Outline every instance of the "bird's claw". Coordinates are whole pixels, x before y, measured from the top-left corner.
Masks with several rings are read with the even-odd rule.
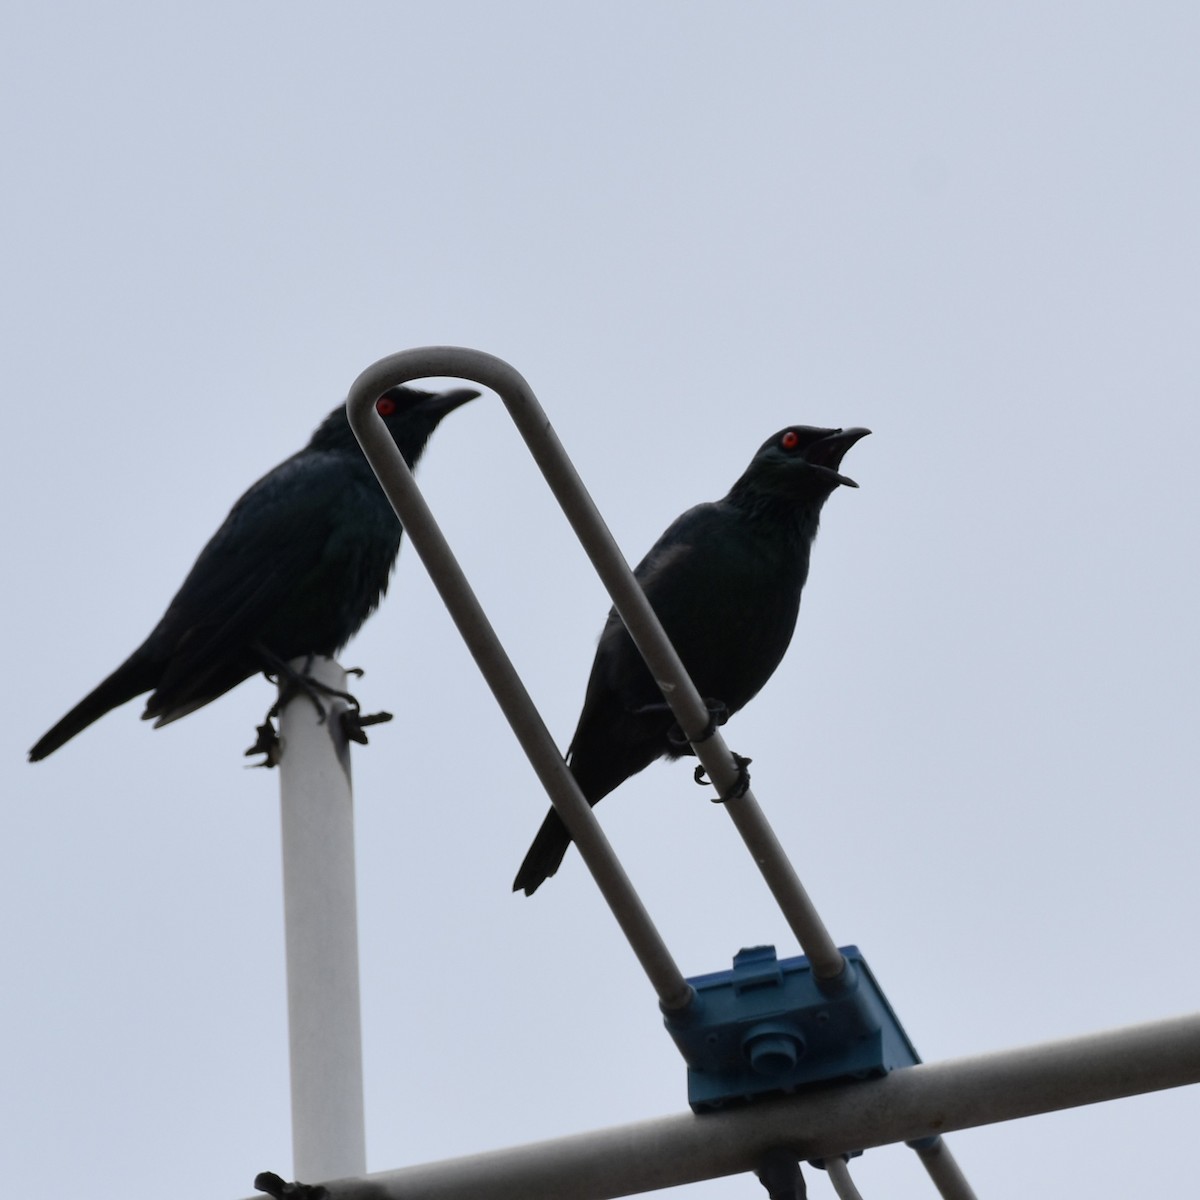
[[[732,756],[738,772],[737,778],[732,786],[723,793],[713,798],[713,803],[725,803],[729,801],[739,799],[746,794],[750,786],[750,777],[747,767],[753,760],[733,752]],[[707,786],[710,782],[703,765],[695,767],[694,780],[698,785]]]
[[[273,1172],[261,1172],[254,1180],[254,1187],[277,1200],[329,1200],[330,1191],[322,1185],[310,1185],[296,1181],[292,1182],[286,1181]]]
[[[392,720],[392,714],[384,712],[363,716],[359,702],[353,694],[332,687],[308,675],[312,660],[310,656],[304,672],[297,672],[284,663],[275,661],[273,670],[265,672],[267,678],[280,687],[280,695],[269,711],[263,724],[257,728],[257,741],[245,754],[249,756],[259,753],[266,755],[264,761],[253,765],[270,768],[277,766],[282,756],[282,745],[272,720],[298,695],[306,696],[317,710],[319,724],[326,724],[330,712],[320,697],[330,697],[343,700],[349,707],[340,711],[338,715],[340,729],[347,740],[366,745],[368,741],[364,727]],[[347,668],[346,674],[360,677],[363,673],[362,668]]]
[[[706,697],[704,701],[710,717],[705,727],[693,740],[688,738],[678,723],[673,724],[667,732],[667,740],[674,748],[689,754],[693,745],[706,741],[712,737],[718,728],[728,721],[730,714],[728,707],[721,701]]]
[[[327,709],[319,697],[323,696],[342,699],[356,711],[361,707],[353,694],[333,687],[311,676],[307,665],[304,672],[297,672],[281,662],[273,672],[266,672],[267,678],[281,687],[281,693],[270,714],[275,715],[298,695],[304,695],[312,702],[318,713],[318,722],[323,725],[328,717]],[[359,668],[350,668],[345,673],[361,676],[364,672]]]
[[[394,718],[392,713],[384,711],[368,715],[362,715],[357,703],[353,709],[343,711],[339,716],[342,731],[347,740],[363,745],[368,745],[368,740],[365,730],[366,726],[388,722]]]
[[[303,695],[312,702],[318,713],[318,723],[324,724],[327,718],[327,712],[318,695],[320,693],[342,695],[308,675],[295,672],[285,666],[273,673],[266,672],[266,678],[280,688],[279,697],[268,713],[269,718],[277,715],[298,696]]]
[[[307,696],[317,707],[318,721],[324,726],[326,717],[324,704],[318,700],[316,692],[324,687],[315,680],[298,674],[289,667],[281,665],[277,672],[264,671],[265,676],[280,688],[280,696],[266,712],[262,723],[254,731],[257,735],[251,748],[246,751],[245,757],[249,758],[257,754],[263,755],[263,762],[250,763],[252,767],[277,767],[283,755],[283,744],[275,727],[275,720],[296,696]]]
[[[267,716],[264,721],[256,730],[257,737],[255,743],[244,752],[244,756],[250,757],[260,753],[265,756],[263,761],[251,765],[255,767],[271,768],[277,766],[282,756],[282,745],[272,719],[275,714],[274,709]]]

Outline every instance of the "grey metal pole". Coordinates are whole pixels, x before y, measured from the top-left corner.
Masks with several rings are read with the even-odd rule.
[[[321,698],[329,717],[322,722],[311,700],[297,696],[280,713],[281,756],[280,771],[283,871],[294,1170],[298,1179],[316,1179],[363,1174],[366,1169],[353,817],[349,751],[336,714],[347,706],[339,699]],[[316,658],[306,672],[331,688],[344,692],[347,675],[335,661]],[[307,659],[290,664],[298,671],[305,670]]]
[[[374,407],[377,397],[391,386],[431,374],[467,374],[459,361],[435,364],[435,369],[427,369],[419,351],[390,356],[364,371],[352,386],[346,405],[350,422],[405,530],[407,538],[424,563],[452,617],[556,809],[560,812],[581,854],[665,1008],[678,1009],[689,1001],[693,992],[669,952],[578,787],[416,485],[408,467]]]
[[[831,1183],[839,1200],[862,1200],[862,1196],[853,1182],[846,1162],[839,1155],[825,1160],[824,1164]]]
[[[533,764],[611,905],[620,889],[603,882],[598,870],[611,878],[620,865],[601,852],[600,831],[569,796],[578,794],[577,787],[561,779],[561,757],[548,739],[536,710],[525,711],[524,689],[489,627],[373,405],[386,388],[422,377],[451,375],[479,383],[498,392],[608,591],[684,731],[694,738],[707,727],[710,715],[528,383],[509,363],[482,352],[461,347],[425,347],[393,354],[365,369],[352,386],[346,403],[350,422],[392,503]],[[843,959],[751,793],[725,805],[819,978],[834,979],[843,971]],[[725,794],[738,780],[737,766],[719,731],[694,747],[717,791]],[[423,552],[418,537],[430,547]],[[678,1005],[664,998],[667,1008]]]
[[[688,1113],[445,1161],[328,1183],[332,1200],[526,1200],[605,1200],[753,1170],[767,1152],[784,1146],[802,1160],[837,1157],[851,1150],[930,1137],[941,1133],[1200,1082],[1200,1013],[1188,1016],[997,1053],[901,1069],[882,1079],[823,1088],[816,1092],[700,1116]]]
[[[933,1140],[917,1143],[913,1147],[943,1200],[976,1200],[975,1194],[943,1139],[939,1137]]]

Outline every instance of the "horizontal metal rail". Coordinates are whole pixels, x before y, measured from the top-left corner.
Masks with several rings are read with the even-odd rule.
[[[346,1180],[326,1182],[332,1200],[526,1200],[606,1200],[753,1170],[768,1152],[785,1147],[801,1160],[832,1159],[854,1150],[933,1137],[952,1130],[969,1128],[1200,1082],[1200,1013],[1012,1050],[902,1069],[878,1080],[832,1086],[800,1095],[700,1116],[689,1113]]]

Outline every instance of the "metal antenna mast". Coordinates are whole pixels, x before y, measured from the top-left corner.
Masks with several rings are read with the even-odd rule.
[[[465,378],[497,391],[570,522],[719,795],[728,794],[740,772],[719,731],[710,733],[708,712],[526,381],[508,363],[475,350],[433,346],[388,356],[362,372],[346,400],[350,422],[398,517],[654,989],[672,1035],[694,1069],[692,1032],[699,1010],[716,1007],[720,989],[748,978],[799,990],[819,1024],[841,1016],[881,1039],[883,1051],[864,1080],[850,1083],[836,1066],[817,1089],[790,1082],[775,1095],[728,1107],[707,1104],[692,1091],[692,1113],[500,1151],[365,1176],[362,1163],[361,1062],[357,1025],[357,963],[353,940],[353,858],[350,852],[321,857],[326,895],[293,927],[292,911],[303,914],[307,900],[288,900],[289,987],[293,972],[312,1004],[292,1033],[297,1176],[306,1183],[325,1182],[331,1200],[527,1200],[601,1200],[756,1169],[772,1156],[819,1161],[842,1200],[858,1196],[844,1156],[871,1147],[905,1140],[915,1151],[944,1200],[972,1200],[974,1194],[941,1136],[942,1132],[1200,1081],[1200,1014],[969,1059],[921,1065],[856,948],[836,946],[750,790],[724,804],[806,956],[776,963],[773,950],[742,951],[731,972],[685,980],[575,782],[373,405],[392,386],[432,376]],[[334,769],[333,826],[316,836],[349,847],[349,771],[343,748],[309,729],[303,736]],[[296,1090],[296,1078],[317,1078],[327,1054],[346,1060],[326,1077],[338,1080],[333,1116]],[[804,1038],[771,1027],[774,1037],[760,1057],[773,1069],[792,1070],[808,1050]],[[353,973],[354,988],[323,996],[317,959],[328,953],[334,970]],[[303,865],[316,843],[289,842],[285,798],[285,858]],[[322,1044],[332,1022],[345,1024],[341,1047]],[[720,1041],[728,1023],[698,1042]]]

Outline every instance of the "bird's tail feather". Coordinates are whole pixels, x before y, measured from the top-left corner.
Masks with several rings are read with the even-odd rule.
[[[571,842],[571,838],[557,811],[551,810],[545,819],[521,865],[513,884],[513,891],[523,891],[530,897],[544,881],[556,873]]]
[[[140,648],[50,729],[29,751],[29,761],[35,762],[45,758],[106,713],[154,687],[157,671],[156,665]]]

